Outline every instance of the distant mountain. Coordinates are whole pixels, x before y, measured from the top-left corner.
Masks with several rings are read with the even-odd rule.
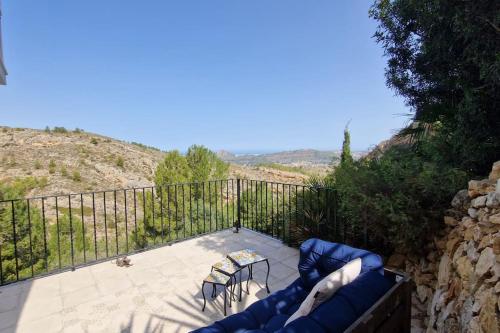
[[[285,151],[281,152],[260,154],[249,154],[237,155],[227,151],[222,151],[218,152],[219,157],[225,161],[236,164],[253,166],[263,164],[280,164],[302,166],[324,166],[337,163],[340,159],[341,150],[324,151],[311,149],[301,149],[299,150]],[[353,154],[356,159],[364,155],[366,152],[354,152]]]

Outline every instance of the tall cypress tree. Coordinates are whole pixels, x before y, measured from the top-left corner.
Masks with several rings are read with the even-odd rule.
[[[344,138],[342,147],[341,160],[341,165],[351,164],[353,161],[350,148],[350,134],[348,129],[348,125],[347,124],[344,130]]]

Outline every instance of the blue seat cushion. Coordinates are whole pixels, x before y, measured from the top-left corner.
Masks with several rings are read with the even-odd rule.
[[[354,281],[338,290],[334,297],[343,298],[350,304],[358,317],[362,315],[366,311],[390,289],[395,284],[378,272],[370,271],[359,276]]]
[[[216,323],[212,324],[212,325],[200,328],[193,331],[190,333],[226,333],[223,327],[222,327]]]
[[[227,317],[222,320],[215,322],[224,328],[225,332],[244,332],[244,330],[252,330],[260,328],[258,323],[252,315],[248,310],[246,310],[241,312]]]
[[[270,333],[275,332],[282,328],[288,319],[289,315],[282,314],[278,314],[278,315],[273,316],[267,323],[264,327],[263,330]]]
[[[274,333],[326,333],[326,331],[313,320],[308,317],[300,317]]]
[[[347,263],[357,258],[362,258],[361,274],[368,271],[377,271],[383,275],[383,263],[381,257],[368,251],[351,247],[343,244],[329,242],[318,239],[310,239],[302,243],[300,250],[300,258],[298,268],[301,277],[305,287],[310,289],[323,278],[332,272],[339,269]]]
[[[378,300],[392,287],[393,283],[376,271],[369,271],[362,274],[349,284],[339,289],[332,298],[322,304],[307,317],[313,320],[326,331],[331,332],[343,332]]]
[[[277,315],[286,315],[290,316],[293,312],[289,312],[291,308],[298,308],[309,292],[304,286],[301,279],[299,278],[283,290],[277,291],[266,298],[256,302],[249,306],[247,309],[253,316],[257,322],[258,328],[263,328],[271,318]]]

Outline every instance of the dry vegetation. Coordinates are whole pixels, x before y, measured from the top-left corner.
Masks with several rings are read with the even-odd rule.
[[[34,188],[28,196],[68,193],[147,186],[153,185],[153,175],[157,165],[163,159],[164,153],[159,150],[139,144],[125,142],[94,134],[81,131],[48,131],[27,129],[0,127],[0,182],[9,182],[18,177],[22,178],[31,176],[43,180],[44,186]],[[265,180],[289,183],[302,183],[309,177],[303,173],[276,169],[272,167],[258,166],[244,166],[231,164],[229,177]]]

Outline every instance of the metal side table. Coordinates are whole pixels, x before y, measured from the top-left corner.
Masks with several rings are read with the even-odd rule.
[[[270,291],[268,284],[268,279],[270,271],[270,267],[268,259],[258,254],[255,250],[251,249],[243,249],[245,250],[236,251],[228,254],[227,257],[233,261],[237,265],[241,268],[249,267],[249,274],[247,280],[247,293],[248,291],[248,284],[250,279],[253,279],[253,265],[261,262],[265,262],[267,266],[266,283],[266,288],[269,295]]]
[[[245,268],[239,266],[231,260],[227,258],[225,258],[220,261],[212,265],[212,271],[217,271],[229,276],[229,277],[235,281],[232,284],[232,288],[231,293],[233,297],[235,294],[234,292],[237,284],[239,284],[239,297],[239,301],[243,300],[242,299],[242,269]],[[237,275],[239,272],[239,283],[238,282]],[[247,291],[248,293],[248,288]]]
[[[233,279],[229,276],[218,271],[213,271],[203,280],[202,287],[202,293],[204,301],[202,311],[204,311],[206,306],[206,298],[204,290],[205,284],[212,284],[213,289],[212,290],[212,298],[215,298],[216,288],[218,285],[223,286],[224,290],[224,316],[228,315],[226,311],[227,297],[227,292],[228,288],[231,294],[232,287],[232,283]],[[230,295],[229,302],[229,307],[231,307],[231,301],[234,296]]]

